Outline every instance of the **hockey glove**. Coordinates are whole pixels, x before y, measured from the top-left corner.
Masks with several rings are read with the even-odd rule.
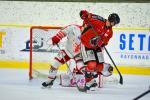
[[[99,41],[100,40],[98,36],[97,36],[95,37],[91,39],[90,38],[90,42],[91,46],[95,47],[95,45],[96,47]]]
[[[88,18],[89,13],[85,10],[81,10],[80,13],[81,20],[82,18],[83,20],[87,18]]]
[[[104,47],[105,46],[102,40],[99,40],[97,45],[99,46],[97,47]]]
[[[52,39],[52,44],[54,45],[58,44],[61,39],[56,35],[57,36],[53,36]]]

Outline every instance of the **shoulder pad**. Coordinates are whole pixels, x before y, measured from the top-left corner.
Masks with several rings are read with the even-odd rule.
[[[106,19],[98,15],[93,15],[92,18],[95,19],[102,21],[106,21]]]

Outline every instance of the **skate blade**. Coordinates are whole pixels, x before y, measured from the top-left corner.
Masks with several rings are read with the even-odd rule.
[[[41,89],[47,89],[45,88],[49,89],[53,86],[46,86],[48,87],[42,86]]]
[[[96,91],[96,87],[91,87],[89,91]]]

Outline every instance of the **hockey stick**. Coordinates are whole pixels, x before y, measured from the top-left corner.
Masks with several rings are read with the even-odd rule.
[[[121,74],[113,60],[106,48],[104,45],[104,48],[107,54],[111,60],[115,67],[120,77],[120,79],[119,83],[122,84],[123,84],[123,78]],[[91,23],[90,23],[89,19],[88,22],[94,32],[97,37],[98,35],[98,34]],[[96,46],[97,46],[97,45],[96,44]]]
[[[150,93],[150,87],[149,89],[135,98],[132,100],[137,100],[149,93]]]
[[[69,66],[64,58],[63,52],[62,54],[62,58],[64,61],[66,65],[72,76],[73,78],[74,76],[72,71],[71,73],[71,68],[70,70]],[[85,92],[87,91],[83,88],[80,88],[77,83],[76,81],[75,84],[77,88],[80,92]],[[58,43],[57,45],[58,48],[61,52],[61,49]]]
[[[112,62],[118,73],[120,77],[119,83],[122,84],[123,84],[123,78],[115,63],[107,50],[105,46],[104,47],[104,48],[107,54]]]

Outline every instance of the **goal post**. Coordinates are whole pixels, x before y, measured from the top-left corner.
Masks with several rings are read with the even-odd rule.
[[[55,55],[58,51],[59,50],[55,47],[51,49],[50,46],[52,46],[52,44],[50,44],[50,40],[52,36],[56,34],[56,32],[62,27],[50,26],[32,26],[30,29],[30,45],[29,43],[30,49],[30,56],[29,61],[30,59],[29,68],[29,79],[31,80],[34,76],[34,74],[41,73],[45,74],[47,73],[42,70],[47,70],[47,72],[48,72],[50,65],[49,66],[51,58],[55,56]]]

